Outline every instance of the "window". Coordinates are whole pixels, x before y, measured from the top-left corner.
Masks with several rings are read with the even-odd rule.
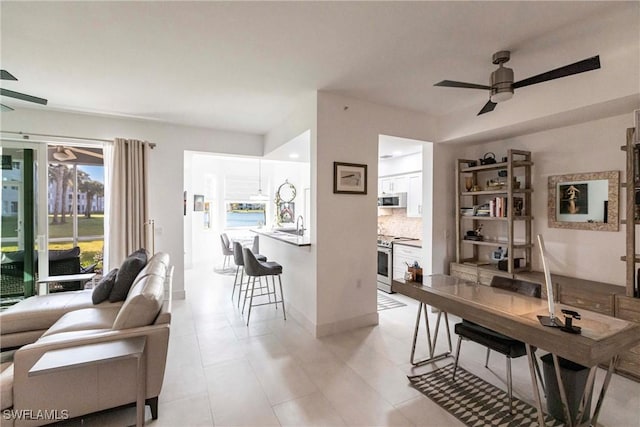
[[[80,247],[80,265],[87,266],[97,263],[96,270],[100,271],[104,241],[104,170],[102,149],[93,147],[77,147],[71,144],[64,144],[65,149],[77,153],[76,159],[61,162],[53,161],[48,163],[48,176],[49,250],[69,249],[75,246]],[[57,145],[51,145],[49,151],[58,151]],[[96,208],[89,208],[95,204]]]
[[[264,225],[266,222],[266,203],[240,202],[227,202],[226,205],[225,228],[250,227]]]

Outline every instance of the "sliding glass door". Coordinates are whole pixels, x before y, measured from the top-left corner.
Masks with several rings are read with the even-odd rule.
[[[47,274],[46,267],[49,262],[37,263],[39,248],[37,242],[46,245],[47,224],[46,215],[38,215],[38,208],[46,205],[46,174],[43,178],[38,164],[46,164],[46,151],[41,144],[8,142],[2,141],[0,145],[2,160],[2,185],[1,191],[2,209],[0,222],[1,234],[1,244],[0,301],[3,306],[9,305],[34,294],[36,290],[37,265],[44,265],[45,270],[39,274]]]

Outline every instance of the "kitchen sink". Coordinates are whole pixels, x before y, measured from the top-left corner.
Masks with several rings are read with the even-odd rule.
[[[305,229],[299,230],[298,230],[294,228],[287,228],[285,229],[280,229],[274,230],[274,231],[292,235],[304,235],[304,233]]]

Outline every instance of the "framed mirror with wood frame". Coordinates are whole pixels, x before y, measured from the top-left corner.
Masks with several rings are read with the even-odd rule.
[[[619,231],[619,171],[606,171],[604,172],[581,173],[551,176],[548,179],[548,226],[556,228],[590,230],[599,231]]]

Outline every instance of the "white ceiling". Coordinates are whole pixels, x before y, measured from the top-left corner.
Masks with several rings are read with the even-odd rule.
[[[379,135],[378,154],[380,160],[384,160],[414,154],[422,151],[424,142],[426,142],[403,138],[385,135]]]
[[[294,107],[297,99],[311,91],[326,90],[365,100],[442,116],[462,109],[481,108],[489,96],[482,91],[432,87],[434,83],[447,79],[487,84],[492,69],[491,56],[497,50],[510,49],[517,80],[591,56],[599,52],[556,49],[558,53],[538,60],[528,56],[528,48],[557,31],[600,19],[601,15],[618,8],[638,14],[637,2],[452,2],[5,2],[1,2],[1,65],[19,78],[20,82],[3,82],[3,87],[50,99],[47,108],[142,118],[181,124],[262,134],[282,122]],[[16,108],[32,106],[3,97],[1,102]]]

